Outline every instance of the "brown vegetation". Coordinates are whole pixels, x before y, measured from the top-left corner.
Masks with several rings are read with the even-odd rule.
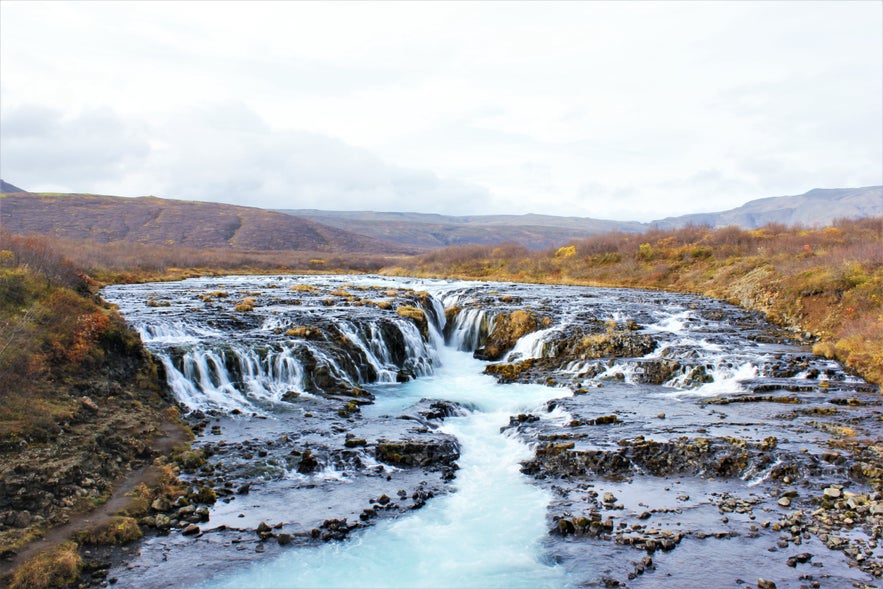
[[[79,554],[77,544],[73,542],[67,542],[41,554],[18,569],[13,576],[9,585],[10,589],[49,589],[67,586],[77,579],[83,564]]]
[[[187,248],[253,251],[284,251],[414,253],[414,248],[361,235],[298,217],[268,210],[219,203],[183,201],[151,197],[131,198],[98,195],[17,193],[3,195],[0,223],[7,232],[19,234],[39,234],[74,240],[89,240],[99,244],[116,243],[183,246]]]
[[[161,384],[157,368],[118,313],[94,294],[95,284],[43,240],[13,236],[0,232],[0,584],[34,588],[66,585],[76,576],[80,565],[75,543],[57,546],[70,535],[62,524],[74,527],[81,514],[109,509],[116,504],[115,485],[129,473],[144,470],[168,441],[187,442],[187,433]],[[114,527],[91,530],[79,540],[100,543],[130,539],[141,533],[133,521],[116,519]]]
[[[769,225],[752,231],[729,227],[714,230],[705,226],[690,226],[675,230],[655,230],[642,234],[612,233],[573,242],[561,248],[535,253],[516,245],[454,247],[413,258],[409,263],[386,270],[387,273],[552,283],[635,287],[697,293],[724,299],[766,313],[773,321],[810,332],[818,339],[815,351],[838,359],[872,382],[883,383],[883,318],[880,307],[883,294],[883,219],[877,218],[837,222],[827,228],[809,228]]]

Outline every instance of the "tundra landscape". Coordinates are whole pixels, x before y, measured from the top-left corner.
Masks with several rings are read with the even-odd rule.
[[[375,2],[0,2],[0,563],[0,585],[11,589],[424,588],[876,588],[883,583],[883,33],[880,2],[548,2]]]

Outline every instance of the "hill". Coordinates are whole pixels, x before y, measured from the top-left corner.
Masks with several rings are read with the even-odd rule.
[[[734,209],[716,213],[694,214],[668,218],[650,223],[658,229],[667,229],[683,227],[689,224],[706,225],[717,227],[733,225],[746,229],[755,229],[771,223],[812,226],[826,225],[840,218],[852,219],[879,216],[883,215],[883,186],[833,189],[815,189],[801,195],[764,198],[750,201],[744,205]]]
[[[521,215],[497,215],[453,216],[434,214],[363,211],[327,211],[310,209],[279,211],[338,228],[349,228],[358,227],[357,231],[361,234],[406,245],[429,249],[459,245],[486,245],[513,242],[533,250],[556,247],[571,240],[615,231],[640,232],[648,229],[646,225],[636,222],[615,221],[576,217],[563,217],[533,214]]]
[[[0,178],[0,193],[14,193],[27,192],[22,189],[16,186],[6,182]]]
[[[732,225],[745,229],[755,229],[771,223],[791,225],[821,226],[841,218],[863,218],[883,215],[883,185],[860,188],[830,189],[814,189],[802,195],[765,198],[751,201],[740,207],[726,211],[678,216],[646,223],[531,214],[525,215],[498,215],[454,216],[431,214],[363,211],[329,211],[310,209],[283,210],[279,212],[298,216],[331,226],[353,230],[364,235],[421,248],[434,248],[463,245],[487,245],[513,242],[533,250],[559,246],[570,241],[611,232],[640,233],[653,229],[671,229],[694,225],[721,227]]]
[[[78,194],[7,193],[0,196],[0,227],[7,232],[17,234],[41,234],[64,240],[89,241],[100,243],[133,243],[148,245],[208,249],[220,248],[243,251],[279,251],[290,250],[338,253],[347,252],[394,254],[415,252],[415,248],[372,238],[298,217],[262,209],[215,203],[172,200],[149,197],[132,198]]]

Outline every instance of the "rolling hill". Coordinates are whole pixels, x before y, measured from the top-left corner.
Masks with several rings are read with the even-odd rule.
[[[883,216],[883,186],[833,189],[815,189],[801,195],[772,197],[753,200],[735,209],[716,213],[694,214],[668,218],[652,222],[657,228],[664,229],[683,227],[688,224],[707,225],[718,227],[733,225],[748,229],[754,229],[770,223],[779,223],[787,225],[826,225],[838,218],[860,218],[876,216]]]
[[[771,223],[813,225],[826,225],[837,218],[859,218],[883,215],[883,185],[860,188],[834,189],[814,189],[802,195],[765,198],[751,201],[740,207],[728,211],[672,217],[647,223],[605,220],[581,217],[561,217],[542,215],[449,216],[430,214],[359,211],[329,211],[302,209],[280,211],[339,228],[348,228],[368,236],[424,248],[435,248],[455,245],[478,244],[486,245],[507,242],[515,242],[532,249],[555,247],[572,240],[617,231],[636,234],[651,229],[666,229],[682,227],[690,224],[717,227],[735,225],[745,229],[752,229]]]
[[[149,197],[134,198],[77,194],[44,194],[17,192],[0,195],[0,228],[12,234],[42,234],[69,240],[87,240],[100,243],[131,242],[142,244],[199,248],[226,248],[243,251],[270,251],[291,250],[341,253],[349,252],[395,254],[414,253],[418,248],[380,240],[298,217],[268,210],[217,203],[172,200]]]
[[[449,246],[516,243],[534,250],[557,247],[574,240],[612,232],[639,233],[652,229],[673,229],[690,224],[717,227],[732,225],[751,230],[769,223],[824,225],[838,218],[883,217],[883,186],[839,189],[814,189],[802,195],[757,199],[732,210],[672,217],[648,223],[531,214],[511,215],[450,216],[437,214],[361,211],[327,211],[311,209],[271,210],[208,202],[181,201],[148,197],[132,198],[76,194],[31,194],[3,181],[0,199],[0,228],[16,234],[47,234],[59,238],[108,243],[130,243],[197,248],[227,248],[239,251],[311,251],[337,253],[412,254]]]
[[[372,237],[427,249],[432,249],[450,246],[476,244],[484,245],[512,242],[534,249],[557,247],[570,240],[615,231],[640,232],[648,228],[641,223],[613,221],[574,217],[560,217],[534,214],[520,215],[449,216],[434,214],[358,211],[327,211],[302,209],[280,211],[339,228],[347,228]]]

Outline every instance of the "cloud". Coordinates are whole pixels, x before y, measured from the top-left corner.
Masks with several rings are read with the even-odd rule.
[[[0,40],[3,177],[22,186],[218,200],[263,206],[416,210],[464,214],[533,212],[642,220],[703,210],[723,210],[762,196],[800,193],[812,188],[883,183],[883,40],[881,3],[673,3],[347,4],[300,3],[214,4],[209,22],[200,3],[122,3],[4,3]]]
[[[249,108],[240,104],[216,104],[179,111],[148,122],[122,118],[110,110],[90,111],[67,117],[49,108],[18,108],[3,114],[3,177],[32,190],[52,190],[96,192],[129,196],[151,194],[171,198],[218,201],[269,208],[359,209],[452,212],[468,210],[470,203],[487,198],[488,192],[480,186],[439,178],[435,173],[390,165],[366,150],[322,134],[273,129]]]
[[[13,178],[23,186],[66,186],[70,187],[89,186],[102,181],[117,180],[123,177],[129,169],[142,165],[151,151],[145,136],[136,129],[128,125],[109,108],[87,110],[74,115],[67,115],[58,110],[36,106],[23,106],[2,112],[2,132],[0,136],[0,152],[4,178]]]

